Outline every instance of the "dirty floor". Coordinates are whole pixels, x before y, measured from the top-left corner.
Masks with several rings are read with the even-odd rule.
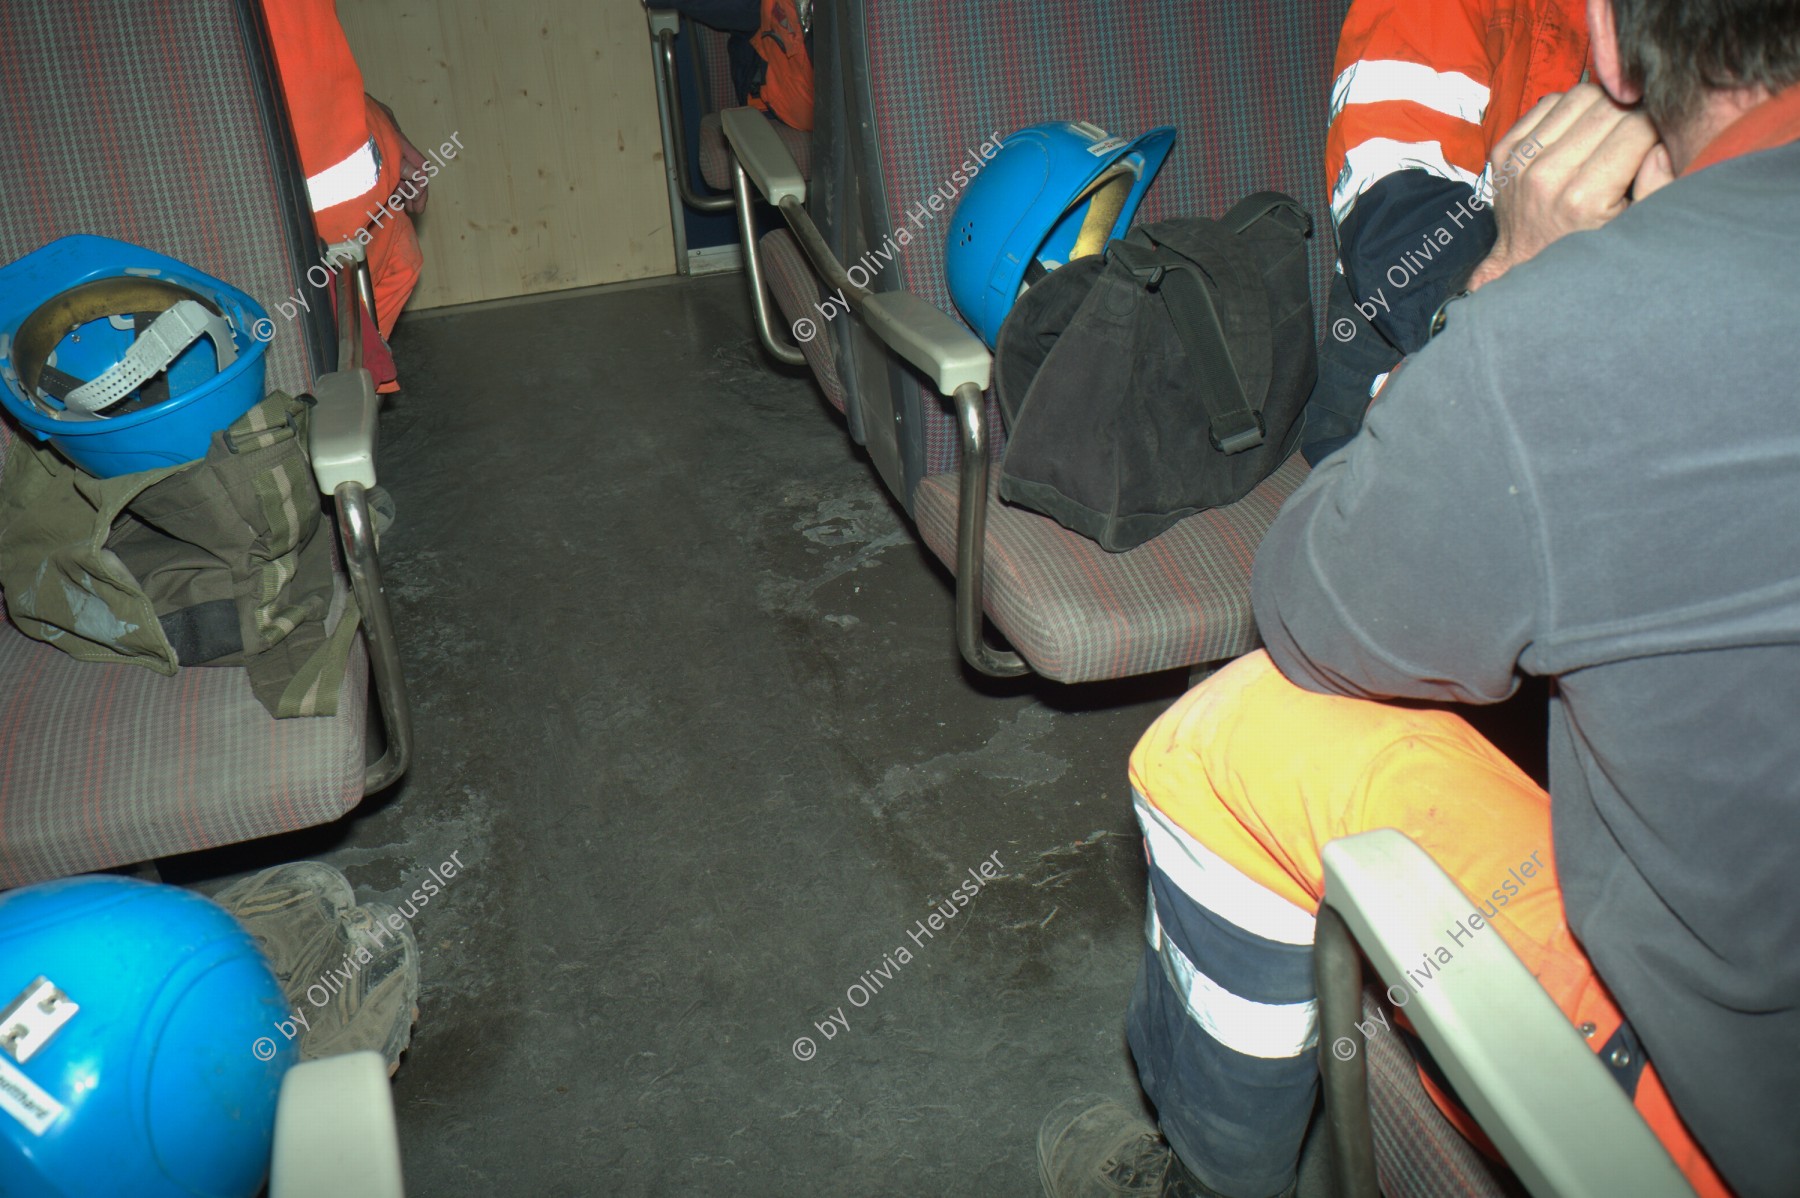
[[[383,414],[382,470],[400,513],[383,550],[416,711],[418,756],[407,779],[334,826],[167,863],[166,873],[207,891],[272,861],[317,856],[342,868],[364,896],[399,901],[453,853],[465,867],[417,916],[425,973],[420,1026],[393,1085],[412,1195],[1037,1195],[1037,1123],[1064,1096],[1091,1091],[1137,1101],[1122,1019],[1142,941],[1144,875],[1124,771],[1130,745],[1184,685],[1171,676],[1090,689],[976,678],[956,658],[949,577],[916,541],[808,377],[770,367],[753,340],[740,275],[657,283],[407,319],[395,343],[408,389]]]

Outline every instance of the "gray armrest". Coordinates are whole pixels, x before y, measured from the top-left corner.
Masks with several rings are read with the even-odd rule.
[[[1322,850],[1327,903],[1337,911],[1383,980],[1409,996],[1404,1011],[1471,1112],[1533,1195],[1544,1196],[1632,1195],[1636,1198],[1692,1198],[1692,1190],[1613,1078],[1524,965],[1431,857],[1397,830],[1381,829],[1334,841]],[[1428,953],[1434,970],[1421,986],[1407,982],[1406,970],[1418,973]]]
[[[386,1062],[379,1053],[365,1051],[304,1062],[289,1069],[283,1079],[276,1114],[269,1198],[405,1198],[398,1139]]]
[[[679,34],[680,15],[674,10],[648,7],[646,11],[652,39],[663,32]]]
[[[367,369],[359,368],[335,371],[317,378],[313,392],[317,403],[312,415],[309,445],[314,473],[322,494],[334,494],[341,483],[354,480],[366,488],[376,486],[375,442],[378,402],[372,378]]]
[[[722,130],[739,163],[768,202],[779,206],[785,198],[804,203],[806,184],[796,163],[764,115],[751,107],[725,109],[721,114]]]
[[[872,293],[852,283],[804,210],[805,184],[789,152],[761,112],[748,108],[733,108],[722,113],[723,131],[745,173],[768,201],[780,208],[805,252],[828,284],[845,292],[851,304],[885,344],[929,377],[942,395],[952,396],[960,386],[973,382],[984,392],[990,384],[992,357],[984,344],[950,316],[909,292]]]
[[[943,395],[954,395],[958,387],[972,382],[984,393],[990,384],[992,358],[984,343],[945,313],[910,292],[899,291],[871,294],[862,307],[862,315],[873,331],[894,351],[925,373]]]

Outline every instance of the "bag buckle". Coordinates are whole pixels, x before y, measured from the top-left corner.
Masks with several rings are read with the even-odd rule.
[[[1103,257],[1108,263],[1116,261],[1124,266],[1132,278],[1144,286],[1147,292],[1154,293],[1159,290],[1170,267],[1164,263],[1153,260],[1146,262],[1142,258],[1155,254],[1153,249],[1135,245],[1123,239],[1115,239],[1107,244],[1103,251]]]
[[[1222,430],[1218,421],[1209,424],[1209,439],[1214,449],[1226,455],[1232,455],[1264,445],[1266,430],[1262,413],[1246,410],[1229,417],[1229,427]]]

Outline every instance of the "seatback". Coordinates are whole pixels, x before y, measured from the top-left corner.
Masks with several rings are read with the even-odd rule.
[[[161,5],[104,0],[77,15],[64,5],[19,3],[0,4],[0,43],[7,61],[0,73],[0,260],[9,262],[61,236],[85,232],[125,240],[181,260],[253,294],[268,310],[276,328],[269,351],[268,386],[298,393],[327,368],[333,340],[329,294],[304,278],[321,256],[260,10],[254,0],[189,0]],[[285,297],[298,316],[289,321],[275,305]],[[310,314],[292,301],[299,290],[311,306]]]
[[[695,55],[699,67],[698,76],[703,94],[704,112],[715,113],[736,105],[737,101],[732,78],[728,46],[730,34],[688,19],[683,26],[684,32],[692,37]]]
[[[1319,327],[1334,255],[1323,163],[1334,49],[1348,2],[1196,4],[1188,0],[997,0],[975,5],[921,5],[911,0],[848,0],[818,7],[814,39],[818,104],[811,209],[833,248],[847,265],[883,245],[904,225],[913,239],[876,273],[872,290],[906,289],[953,314],[942,270],[952,205],[921,220],[916,207],[938,190],[955,188],[951,173],[986,138],[1050,119],[1086,120],[1124,137],[1167,123],[1179,130],[1175,147],[1140,211],[1138,221],[1220,213],[1248,192],[1272,187],[1295,196],[1315,217],[1310,262]],[[850,399],[851,432],[866,443],[887,484],[910,507],[920,477],[955,470],[959,454],[955,421],[947,404],[851,320],[833,320],[828,329]],[[990,395],[990,422],[996,454],[1004,444]]]

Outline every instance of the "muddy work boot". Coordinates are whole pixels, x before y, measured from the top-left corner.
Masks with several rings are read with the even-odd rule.
[[[1155,1127],[1116,1101],[1089,1096],[1064,1101],[1047,1116],[1038,1134],[1038,1161],[1045,1194],[1050,1198],[1217,1198],[1214,1192],[1192,1178]]]
[[[381,903],[357,904],[350,884],[338,870],[317,861],[280,865],[233,884],[213,898],[242,923],[268,958],[301,1030],[299,1037],[300,1059],[307,1060],[368,1049],[383,1054],[391,1076],[408,1044],[417,1016],[421,974],[418,946],[409,924],[390,906]]]

